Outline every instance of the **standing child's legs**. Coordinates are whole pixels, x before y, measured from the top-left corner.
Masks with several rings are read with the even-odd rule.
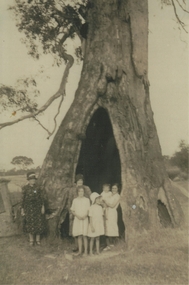
[[[83,236],[81,235],[79,236],[78,237],[78,242],[79,254],[83,253],[82,252],[82,240]]]
[[[73,251],[77,251],[78,249],[78,238],[76,236],[74,239],[75,246],[73,250]]]
[[[115,237],[109,237],[110,246],[114,246],[115,244]]]
[[[40,235],[36,235],[36,241],[37,245],[40,245]]]
[[[34,241],[34,235],[29,233],[29,239],[30,245],[33,245]]]
[[[106,245],[109,246],[110,246],[110,239],[107,235],[106,237]]]
[[[95,238],[91,237],[90,242],[90,255],[94,254],[93,253],[93,251],[94,239]]]
[[[87,236],[83,236],[84,244],[84,254],[87,255],[88,245],[88,241]]]
[[[104,251],[109,250],[110,250],[110,237],[108,236],[106,236],[106,247],[102,250],[106,250]]]
[[[96,237],[96,250],[97,254],[100,254],[100,241],[99,237]]]

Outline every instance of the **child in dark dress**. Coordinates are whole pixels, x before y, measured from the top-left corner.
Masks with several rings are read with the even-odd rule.
[[[28,184],[23,187],[22,190],[21,216],[25,216],[25,229],[26,231],[29,235],[29,241],[30,245],[34,245],[34,237],[36,237],[36,244],[40,246],[40,235],[45,232],[46,228],[45,212],[44,201],[41,189],[36,185],[36,181],[37,179],[34,172],[29,172],[27,175]]]

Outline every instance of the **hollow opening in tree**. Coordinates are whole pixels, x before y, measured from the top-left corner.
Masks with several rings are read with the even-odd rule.
[[[170,216],[166,206],[161,200],[158,200],[157,202],[158,214],[160,222],[163,227],[172,227],[171,217]]]
[[[102,193],[102,186],[104,183],[108,183],[112,185],[113,183],[117,183],[121,186],[121,166],[118,148],[117,148],[110,119],[107,111],[103,108],[99,108],[93,115],[86,130],[86,137],[83,141],[81,147],[80,153],[76,170],[76,174],[81,173],[84,175],[84,184],[90,187],[91,191],[93,192]],[[125,228],[122,219],[122,213],[120,205],[118,208],[118,223],[120,236],[124,233]]]
[[[80,154],[76,170],[76,174],[81,173],[84,175],[84,183],[89,186],[92,192],[102,193],[102,186],[105,182],[111,184],[116,183],[121,184],[121,167],[118,149],[117,148],[113,132],[112,127],[108,114],[104,108],[99,108],[92,117],[86,130],[86,138],[83,140],[80,152]]]

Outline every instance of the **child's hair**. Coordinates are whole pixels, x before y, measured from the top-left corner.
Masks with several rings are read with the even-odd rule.
[[[110,184],[106,183],[101,186],[103,187],[110,187]]]
[[[84,194],[85,194],[85,187],[81,185],[82,186],[78,186],[76,189],[77,195],[79,191],[81,189],[83,189],[84,190]]]

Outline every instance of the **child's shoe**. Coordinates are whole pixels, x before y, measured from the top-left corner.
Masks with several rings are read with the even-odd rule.
[[[110,246],[108,246],[104,248],[103,251],[107,251],[111,249]]]
[[[81,254],[79,251],[75,253],[73,253],[73,256],[81,256]]]

